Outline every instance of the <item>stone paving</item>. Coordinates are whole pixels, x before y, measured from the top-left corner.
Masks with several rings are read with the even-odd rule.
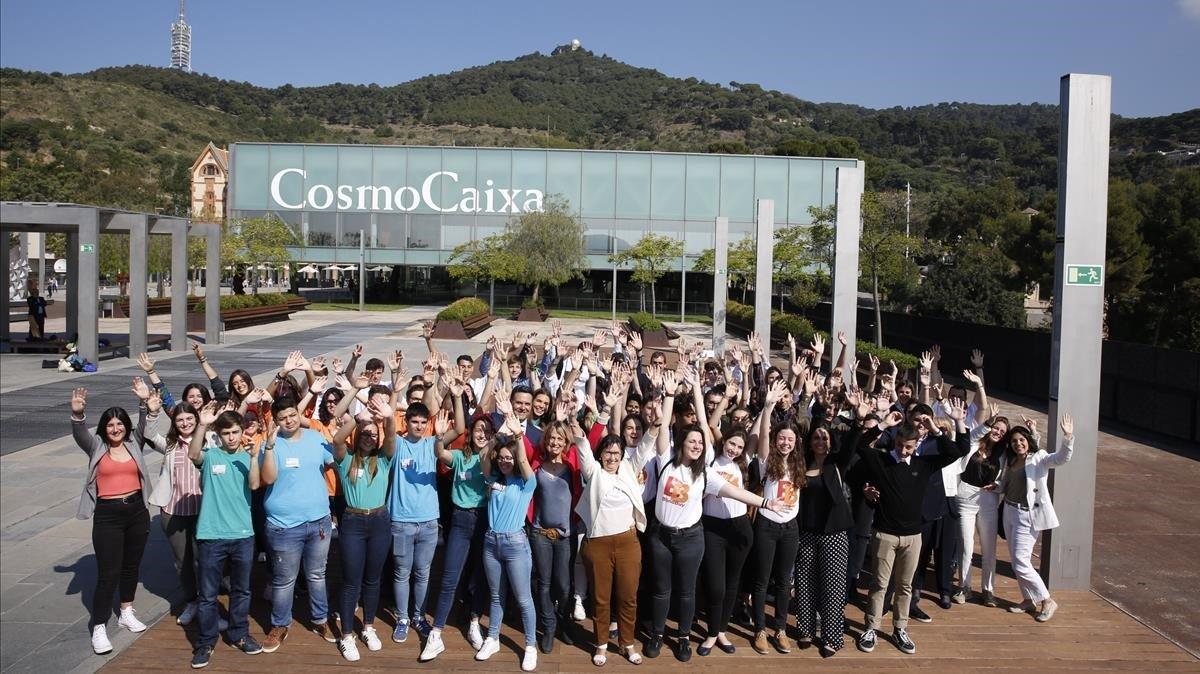
[[[68,435],[66,403],[70,388],[83,384],[93,391],[92,409],[109,404],[132,406],[129,378],[142,373],[132,360],[105,360],[97,374],[65,374],[40,369],[40,356],[2,356],[0,364],[0,671],[94,672],[112,657],[91,654],[87,608],[96,573],[90,537],[91,523],[73,519],[86,462]],[[1195,654],[1200,650],[1200,564],[1200,511],[1184,506],[1197,503],[1192,486],[1200,482],[1200,454],[1193,449],[1102,432],[1097,482],[1096,546],[1093,587],[1101,595]],[[363,343],[368,356],[401,347],[409,356],[410,369],[425,354],[419,321],[432,315],[433,309],[417,307],[395,312],[306,312],[287,322],[229,332],[225,344],[205,348],[213,365],[224,378],[235,363],[266,381],[288,350],[300,348],[309,356],[346,355],[351,344]],[[139,615],[147,624],[166,616],[177,588],[171,555],[157,523],[152,523],[137,603]],[[155,353],[161,375],[173,391],[202,376],[190,351]],[[490,331],[467,343],[438,342],[451,355],[481,353],[487,336],[530,330],[530,325],[500,319]],[[569,340],[587,339],[605,321],[574,319],[562,321]],[[1045,424],[1044,412],[1033,403],[1001,401],[1002,409],[1011,415],[1024,411]],[[115,626],[115,620],[109,624],[115,655],[137,637]],[[689,339],[707,339],[712,331],[707,325],[673,326]],[[160,457],[150,455],[150,471],[156,473]],[[548,323],[534,327],[544,335],[551,329]]]

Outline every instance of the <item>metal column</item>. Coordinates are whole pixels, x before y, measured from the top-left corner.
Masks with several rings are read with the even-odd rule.
[[[205,294],[205,334],[206,344],[214,345],[220,342],[220,279],[222,271],[220,261],[220,243],[221,225],[216,223],[204,225],[207,252],[206,259]]]
[[[187,262],[188,230],[189,223],[183,219],[172,223],[171,245],[171,351],[183,351],[187,349],[187,280],[188,266]]]
[[[6,274],[4,287],[0,292],[0,339],[6,340],[10,338],[10,324],[9,320],[10,306],[10,299],[9,295],[10,291],[7,274]],[[10,262],[11,248],[10,244],[9,232],[4,230],[0,230],[0,257],[7,266]]]
[[[65,257],[67,265],[67,278],[65,291],[66,311],[66,335],[68,339],[78,331],[78,314],[80,285],[79,280],[79,259],[80,237],[77,231],[66,234],[66,252]]]
[[[715,219],[714,252],[713,332],[712,349],[719,357],[724,354],[726,337],[727,297],[729,278],[727,267],[728,263],[728,217],[719,217]]]
[[[838,332],[845,333],[847,340],[847,367],[852,373],[856,366],[856,339],[859,262],[859,246],[861,231],[861,200],[864,188],[864,164],[860,160],[855,167],[840,167],[836,169],[837,183],[836,190],[835,257],[834,268],[831,272],[833,285],[832,323],[830,346],[831,365],[836,363],[835,351],[839,348],[836,339]],[[854,381],[854,377],[850,376],[845,381]]]
[[[758,333],[765,356],[770,353],[773,265],[774,221],[774,202],[770,199],[758,199],[757,204],[756,251],[757,261],[755,283],[755,328]]]
[[[1061,526],[1045,532],[1041,557],[1041,572],[1052,589],[1090,589],[1104,297],[1104,270],[1106,250],[1108,170],[1111,103],[1111,77],[1071,73],[1060,80],[1060,141],[1059,145],[1057,227],[1052,352],[1046,451],[1059,449],[1061,414],[1072,415],[1075,426],[1075,451],[1071,463],[1052,471],[1049,484]]]
[[[130,276],[128,293],[129,301],[129,359],[147,350],[147,276],[147,243],[149,216],[145,214],[133,216],[129,231],[129,270]]]
[[[78,226],[78,240],[75,289],[78,341],[78,352],[81,357],[92,363],[98,363],[98,340],[99,334],[98,315],[99,305],[98,282],[98,268],[100,211],[95,208],[82,208]]]

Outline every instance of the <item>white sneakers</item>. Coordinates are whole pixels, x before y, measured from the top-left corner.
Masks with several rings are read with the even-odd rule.
[[[127,629],[132,632],[137,633],[147,630],[147,626],[138,620],[132,607],[121,608],[118,620],[118,625]]]
[[[530,672],[535,670],[537,665],[537,648],[534,646],[526,646],[524,655],[521,666],[523,671]]]
[[[107,636],[105,625],[97,625],[93,627],[91,640],[94,653],[102,655],[110,653],[113,649],[112,645]]]
[[[195,620],[198,612],[198,603],[193,601],[186,604],[183,610],[178,616],[176,621],[178,625],[186,626]]]
[[[574,606],[572,618],[578,622],[586,621],[586,613],[584,608],[583,601],[580,595],[574,595]]]
[[[477,618],[470,621],[468,632],[468,640],[471,646],[475,651],[479,651],[483,644],[484,640],[482,634],[479,620]]]
[[[378,651],[382,649],[382,644],[373,626],[366,626],[362,632],[362,639],[366,644],[369,651]]]
[[[427,662],[433,660],[445,650],[445,646],[440,631],[432,631],[427,640],[426,644],[419,657],[419,662]]]
[[[341,638],[338,643],[339,650],[345,659],[352,662],[358,661],[361,658],[355,642],[355,637],[352,633]]]
[[[483,642],[475,657],[476,661],[485,661],[495,654],[499,651],[499,645],[498,640],[490,637],[488,637]]]

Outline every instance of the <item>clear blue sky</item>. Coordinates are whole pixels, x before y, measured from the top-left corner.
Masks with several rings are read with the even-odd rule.
[[[290,83],[299,86],[338,82],[394,84],[432,73],[442,73],[552,48],[578,37],[587,49],[679,77],[693,76],[712,82],[753,82],[809,100],[854,103],[876,108],[950,101],[989,103],[1057,102],[1059,76],[1070,71],[1113,75],[1114,112],[1128,116],[1161,115],[1200,107],[1200,0],[866,0],[859,2],[799,0],[656,2],[652,0],[459,2],[354,0],[191,0],[187,17],[193,28],[193,68],[206,74],[268,86]],[[45,71],[80,72],[106,66],[168,63],[169,27],[178,11],[174,0],[0,0],[0,65]]]

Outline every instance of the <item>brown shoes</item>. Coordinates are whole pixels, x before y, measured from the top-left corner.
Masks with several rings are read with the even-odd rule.
[[[782,654],[788,654],[792,652],[793,648],[793,643],[783,630],[781,630],[775,634],[775,645],[778,652]]]
[[[288,634],[288,627],[273,627],[261,644],[263,652],[267,653],[271,653],[275,652],[286,638]]]
[[[337,639],[334,635],[328,623],[323,623],[319,624],[313,624],[312,631],[329,643],[337,643]]]
[[[751,645],[754,650],[758,653],[764,655],[769,653],[770,647],[768,641],[766,631],[761,630],[756,633]]]

